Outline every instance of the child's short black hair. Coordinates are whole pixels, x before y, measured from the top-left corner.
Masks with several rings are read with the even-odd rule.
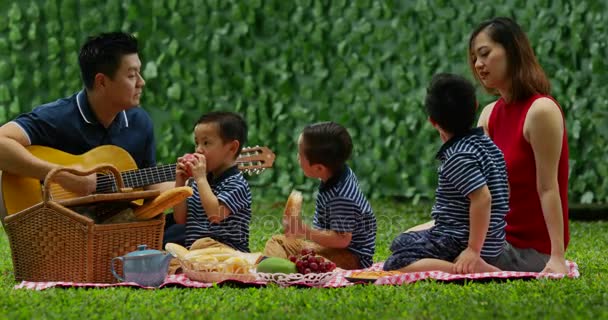
[[[236,155],[239,155],[247,139],[248,127],[243,117],[239,113],[220,111],[216,111],[202,115],[195,125],[212,123],[216,123],[218,126],[220,136],[223,142],[226,143],[236,140],[239,142],[239,148]]]
[[[322,122],[308,125],[304,129],[302,133],[303,153],[307,160],[312,164],[321,164],[327,167],[333,173],[338,171],[346,162],[350,158],[352,151],[352,139],[345,127],[333,122]]]
[[[447,73],[435,74],[427,90],[425,105],[428,116],[444,130],[455,135],[463,134],[472,128],[474,122],[477,105],[475,89],[471,82],[460,76]]]
[[[120,67],[123,55],[134,54],[138,54],[138,44],[137,40],[133,35],[123,32],[110,32],[88,37],[86,41],[81,48],[79,54],[79,64],[84,85],[89,89],[93,88],[94,81],[96,73],[102,73],[113,79],[116,72]]]

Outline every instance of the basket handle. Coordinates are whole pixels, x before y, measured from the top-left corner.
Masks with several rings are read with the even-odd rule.
[[[47,175],[44,182],[44,190],[43,195],[44,199],[44,203],[50,202],[51,185],[55,180],[59,172],[67,172],[79,176],[86,176],[95,173],[100,172],[105,172],[109,171],[114,177],[117,184],[117,188],[119,192],[124,192],[131,191],[131,188],[125,188],[124,183],[122,177],[120,173],[116,167],[110,164],[100,164],[86,171],[68,167],[58,167],[51,170]]]

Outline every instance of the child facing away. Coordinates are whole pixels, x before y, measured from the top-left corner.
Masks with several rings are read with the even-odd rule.
[[[384,270],[397,270],[408,272],[437,270],[452,273],[468,273],[501,271],[492,265],[502,251],[505,244],[505,216],[508,211],[508,199],[509,195],[505,160],[502,153],[489,137],[485,136],[482,128],[472,128],[474,121],[477,104],[474,86],[462,77],[450,74],[439,74],[434,76],[428,89],[425,103],[430,123],[439,133],[443,144],[436,155],[440,163],[438,170],[438,185],[436,191],[436,200],[431,213],[435,225],[427,224],[430,228],[419,230],[410,229],[396,238],[391,245],[391,255],[384,264]]]
[[[289,216],[284,219],[285,235],[274,235],[266,244],[263,255],[285,258],[299,254],[302,249],[312,249],[318,254],[334,262],[336,266],[345,269],[359,269],[371,266],[375,250],[376,220],[371,206],[361,191],[356,176],[346,163],[352,152],[352,141],[347,129],[333,122],[323,122],[306,126],[299,137],[298,146],[298,157],[300,166],[305,176],[321,180],[318,192],[312,227],[303,223],[299,214]]]
[[[203,115],[197,122],[194,129],[195,153],[178,158],[176,169],[176,177],[175,186],[180,187],[185,185],[188,179],[192,178],[193,195],[186,200],[174,207],[174,217],[176,224],[170,227],[178,230],[167,230],[166,234],[185,234],[185,246],[189,248],[196,240],[203,238],[210,238],[217,242],[243,252],[249,252],[249,228],[251,217],[251,207],[252,199],[249,185],[236,165],[236,160],[241,151],[247,136],[247,126],[244,120],[240,115],[230,112],[212,112]]]

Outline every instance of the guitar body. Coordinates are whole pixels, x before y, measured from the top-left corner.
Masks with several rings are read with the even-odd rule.
[[[112,145],[105,145],[97,147],[81,155],[74,155],[48,147],[42,146],[34,145],[27,147],[28,151],[40,159],[63,166],[78,166],[85,170],[90,169],[99,164],[105,163],[114,165],[119,171],[123,171],[137,169],[137,165],[129,153],[122,148]],[[42,187],[40,181],[34,178],[15,175],[7,172],[2,172],[1,179],[1,191],[7,216],[42,202]],[[54,184],[51,189],[53,195],[61,195],[61,198],[66,198],[75,197],[76,195],[62,189],[58,184]]]

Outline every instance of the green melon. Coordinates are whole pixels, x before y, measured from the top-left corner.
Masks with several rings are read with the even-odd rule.
[[[295,264],[289,260],[275,257],[270,257],[261,261],[258,265],[256,271],[262,273],[284,273],[286,274],[297,273],[297,269]]]

